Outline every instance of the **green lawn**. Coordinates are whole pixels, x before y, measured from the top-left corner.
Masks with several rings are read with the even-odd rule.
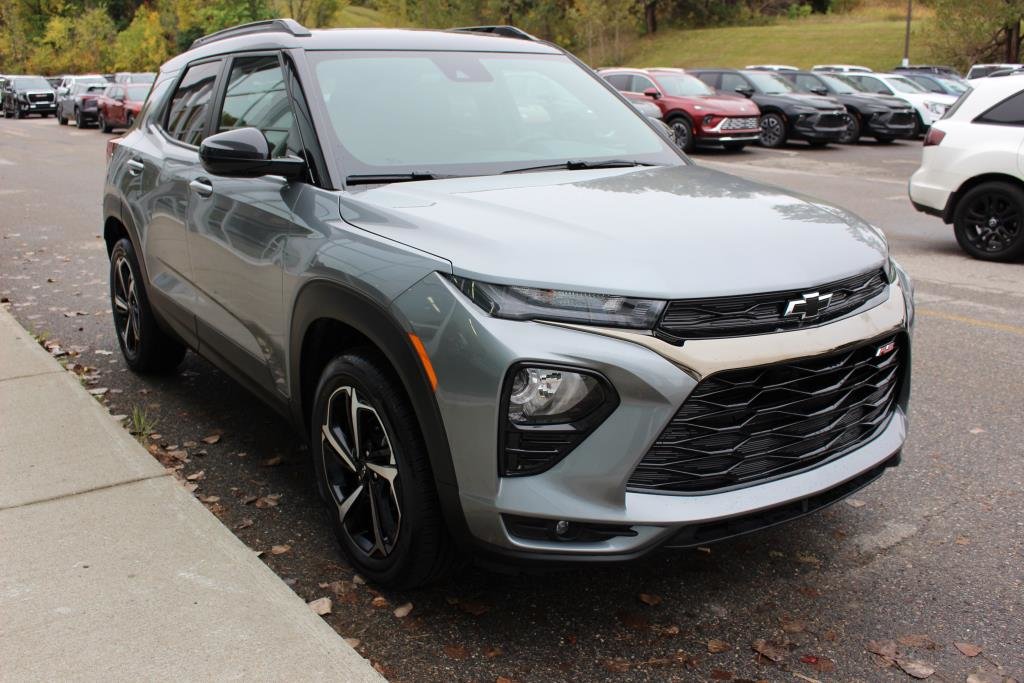
[[[377,10],[365,7],[355,6],[346,6],[336,15],[334,26],[348,28],[373,28],[383,26],[385,22],[381,15]]]
[[[807,68],[816,63],[849,63],[887,70],[899,64],[902,57],[905,25],[903,21],[871,17],[839,16],[780,21],[773,25],[689,30],[666,30],[651,38],[641,38],[632,47],[627,65],[643,67],[663,66],[680,67],[712,66],[737,67],[758,63],[781,63]],[[912,22],[911,62],[925,62],[928,56],[921,37],[926,20]]]

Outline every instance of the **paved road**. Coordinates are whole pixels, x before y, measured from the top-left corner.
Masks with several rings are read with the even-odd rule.
[[[895,667],[883,668],[865,649],[869,641],[904,638],[902,657],[925,661],[936,669],[934,680],[962,681],[974,671],[997,671],[1024,681],[1024,452],[1020,435],[1024,386],[1024,264],[983,264],[961,255],[948,228],[910,209],[904,186],[920,155],[917,143],[814,150],[801,145],[778,151],[700,154],[700,162],[837,203],[885,228],[897,256],[917,281],[919,316],[916,337],[911,437],[902,466],[856,496],[858,507],[844,503],[811,518],[702,551],[661,553],[633,565],[532,576],[502,576],[471,569],[451,584],[416,592],[379,591],[358,583],[338,553],[302,463],[305,454],[284,423],[206,362],[190,354],[179,375],[165,379],[140,379],[125,371],[112,334],[106,298],[106,262],[99,230],[105,135],[61,128],[51,120],[0,120],[0,291],[22,323],[80,354],[74,359],[101,372],[94,386],[110,389],[103,398],[115,415],[139,406],[155,421],[160,443],[179,446],[217,432],[224,434],[216,445],[190,444],[185,473],[203,472],[196,495],[220,497],[208,505],[254,549],[307,600],[332,594],[336,606],[327,621],[394,680],[656,680],[676,679],[871,680],[909,679]],[[781,645],[781,663],[756,657],[751,644],[760,638]],[[245,500],[281,493],[278,506],[258,508]],[[958,641],[981,645],[983,653],[970,659],[953,646]],[[411,600],[413,612],[400,620],[392,610]],[[708,653],[711,639],[728,644],[724,652]],[[268,552],[275,543],[292,546],[282,555]]]

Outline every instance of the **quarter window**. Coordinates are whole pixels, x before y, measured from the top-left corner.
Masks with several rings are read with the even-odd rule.
[[[232,65],[219,122],[219,132],[252,126],[262,131],[269,142],[274,158],[297,154],[301,148],[280,62],[276,54],[235,59]]]
[[[615,88],[620,91],[629,91],[632,76],[628,74],[612,74],[605,76],[605,79]]]
[[[1024,90],[1002,101],[977,117],[974,122],[998,125],[1024,126]]]
[[[207,135],[207,124],[211,98],[214,92],[216,79],[221,67],[221,60],[189,66],[171,100],[167,120],[166,131],[171,137],[189,145],[198,146]]]

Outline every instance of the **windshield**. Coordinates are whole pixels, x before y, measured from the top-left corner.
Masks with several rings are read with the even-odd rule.
[[[818,77],[825,82],[833,93],[840,94],[854,94],[858,92],[856,89],[851,86],[848,82],[834,76],[828,75],[819,75]]]
[[[155,79],[155,73],[133,73],[128,75],[128,82],[132,83],[147,84],[152,84]]]
[[[48,90],[52,89],[48,82],[43,77],[20,77],[13,79],[13,89],[18,90]]]
[[[959,95],[966,91],[969,86],[964,82],[959,80],[946,78],[937,78],[936,80],[941,84],[948,93]]]
[[[126,99],[132,101],[145,101],[151,86],[147,84],[142,85],[130,85],[126,87]]]
[[[664,75],[660,74],[656,77],[659,84],[666,95],[679,97],[688,96],[706,96],[715,94],[713,90],[703,82],[695,77],[683,74],[678,74]]]
[[[761,94],[781,94],[795,92],[797,91],[789,82],[774,74],[763,72],[749,71],[744,73],[748,79],[753,82],[756,87]]]
[[[898,92],[907,93],[923,93],[927,92],[926,90],[912,81],[902,77],[894,76],[887,79],[888,84],[895,90]]]
[[[541,164],[574,161],[626,160],[650,164],[679,164],[684,162],[632,107],[623,104],[589,73],[562,55],[513,53],[322,51],[309,53],[320,92],[326,106],[347,175],[430,173],[434,175],[488,175]]]

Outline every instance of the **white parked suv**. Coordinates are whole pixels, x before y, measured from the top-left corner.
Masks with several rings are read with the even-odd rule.
[[[869,93],[899,97],[910,103],[914,108],[918,118],[918,134],[926,132],[934,121],[940,118],[956,100],[955,96],[929,92],[911,80],[902,75],[875,73],[844,73],[840,75],[857,88]]]
[[[910,177],[909,198],[918,210],[941,217],[947,224],[952,223],[958,244],[973,257],[989,260],[1012,260],[1024,256],[1024,114],[1024,75],[976,81],[973,89],[964,94],[944,118],[934,124],[925,139],[921,167]]]

